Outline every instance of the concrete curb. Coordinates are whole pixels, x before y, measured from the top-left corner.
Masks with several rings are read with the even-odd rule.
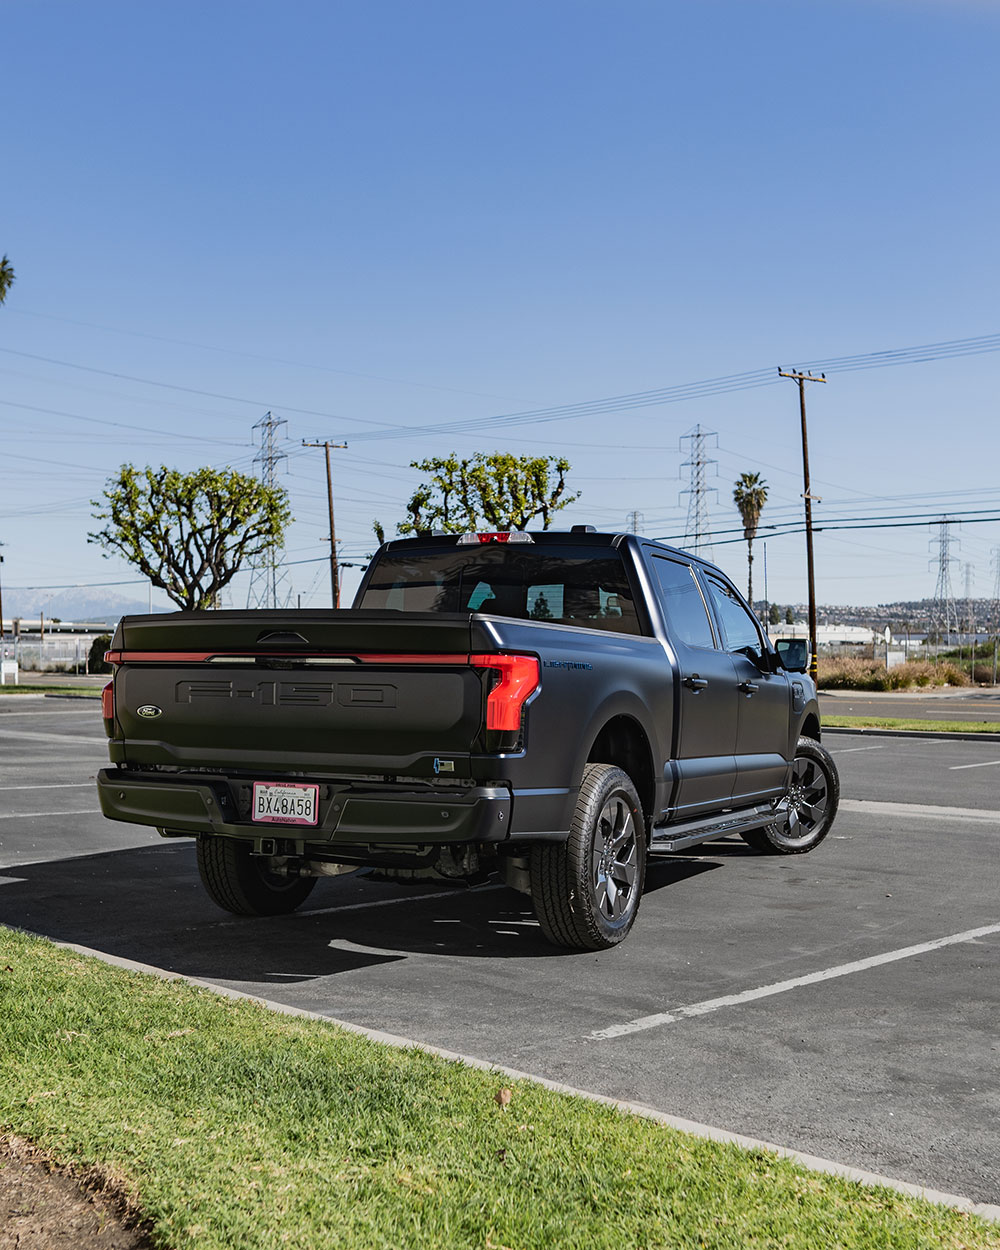
[[[977,733],[913,730],[900,730],[873,728],[833,726],[822,725],[822,735],[855,734],[875,737],[922,738],[949,740],[995,742],[1000,742],[1000,733],[985,732]]]
[[[987,1204],[880,1175],[800,1152],[775,1144],[673,1116],[644,1104],[616,1099],[586,1091],[541,1077],[395,1035],[367,1028],[315,1012],[293,1007],[199,979],[185,976],[72,943],[54,942],[56,946],[125,970],[144,973],[169,981],[181,981],[228,998],[253,1002],[281,1015],[315,1020],[364,1036],[375,1042],[402,1049],[414,1049],[481,1070],[536,1084],[558,1093],[572,1095],[659,1123],[702,1138],[751,1150],[764,1150],[817,1172],[840,1177],[863,1185],[883,1187],[1000,1223],[1000,1205]],[[45,935],[36,935],[50,941]]]

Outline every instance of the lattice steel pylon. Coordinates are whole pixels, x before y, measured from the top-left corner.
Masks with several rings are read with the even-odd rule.
[[[252,567],[247,599],[247,609],[287,607],[292,594],[287,575],[281,564],[281,547],[273,542],[266,546],[256,558]],[[260,432],[260,451],[254,459],[254,466],[260,465],[260,477],[263,485],[274,488],[277,464],[286,457],[286,453],[278,449],[276,431],[288,422],[284,419],[274,418],[269,410],[253,427],[254,433]]]
[[[718,439],[715,432],[705,432],[699,424],[680,439],[681,451],[685,442],[690,442],[689,459],[681,465],[681,469],[689,468],[689,487],[680,493],[689,495],[687,521],[683,543],[684,548],[707,560],[713,560],[713,546],[708,513],[708,495],[715,492],[714,488],[707,488],[705,482],[707,467],[718,463],[706,455],[706,446],[709,439]]]
[[[931,540],[931,548],[937,547],[937,558],[931,561],[932,568],[936,562],[938,573],[933,603],[931,626],[938,633],[939,641],[944,638],[950,646],[952,633],[958,634],[957,613],[951,581],[950,567],[957,559],[951,553],[952,546],[958,544],[958,540],[951,535],[950,528],[956,522],[944,516],[940,521],[935,523],[938,527],[938,537]]]

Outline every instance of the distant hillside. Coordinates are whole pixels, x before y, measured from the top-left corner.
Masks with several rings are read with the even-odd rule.
[[[113,626],[122,615],[149,612],[149,598],[127,598],[105,590],[82,587],[53,594],[37,591],[3,591],[3,613],[8,622],[13,617],[36,618],[43,612],[46,618],[93,623],[102,622]],[[170,604],[154,595],[152,606],[153,612],[174,610]]]

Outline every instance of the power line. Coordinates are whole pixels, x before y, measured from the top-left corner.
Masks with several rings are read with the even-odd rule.
[[[772,370],[765,368],[687,383],[569,404],[432,424],[402,425],[297,408],[284,404],[263,404],[260,399],[237,397],[97,368],[2,347],[0,352],[82,371],[201,396],[262,407],[278,407],[287,412],[376,427],[353,437],[366,441],[434,434],[469,433],[484,429],[500,429],[605,414],[681,402],[777,384]],[[1000,351],[1000,333],[896,349],[803,362],[797,370],[822,369],[827,372],[845,372],[909,364]]]

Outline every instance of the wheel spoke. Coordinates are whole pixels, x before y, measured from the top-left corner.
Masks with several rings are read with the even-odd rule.
[[[615,794],[609,798],[599,816],[591,856],[592,883],[594,905],[610,921],[617,921],[627,914],[633,904],[638,873],[638,850],[636,842],[636,828],[631,805],[623,795]]]

